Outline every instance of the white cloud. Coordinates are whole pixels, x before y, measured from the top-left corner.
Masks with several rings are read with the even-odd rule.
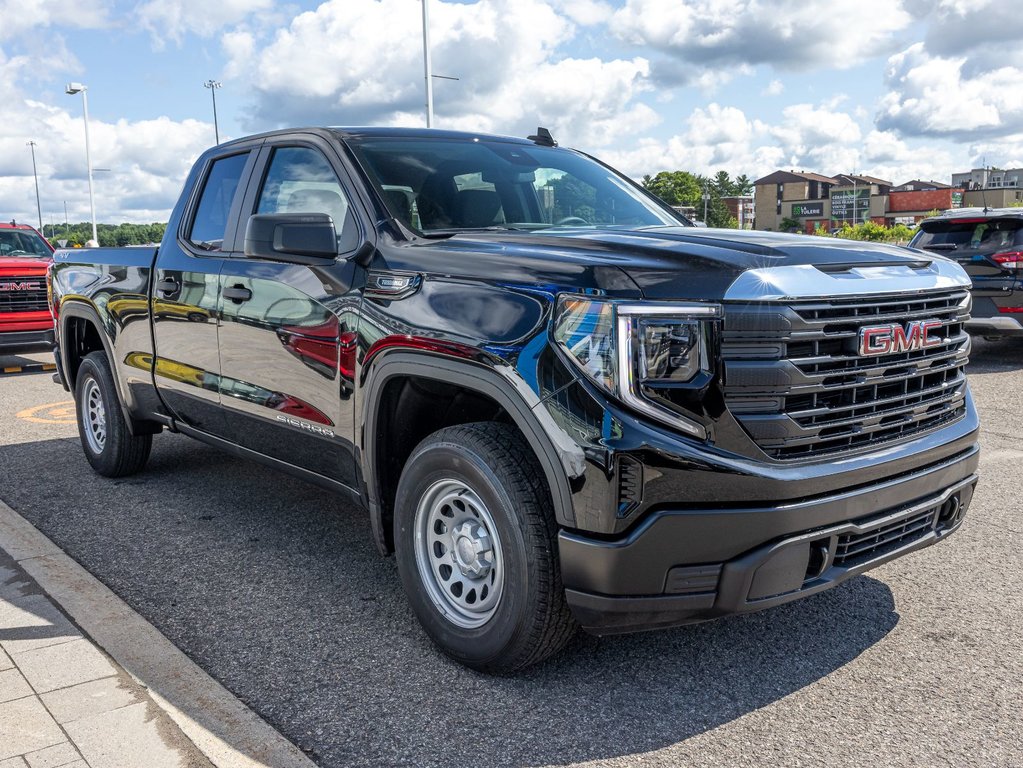
[[[782,94],[784,90],[784,85],[780,79],[774,79],[762,90],[762,95],[773,96],[778,96]]]
[[[17,38],[30,30],[40,27],[60,26],[68,28],[93,29],[104,27],[109,23],[108,15],[108,4],[102,0],[0,0],[0,42]]]
[[[558,49],[575,35],[575,26],[544,0],[481,0],[477,3],[431,2],[431,38],[434,73],[460,78],[456,81],[437,80],[434,91],[437,126],[486,131],[532,131],[540,123],[558,131],[566,143],[600,146],[620,136],[623,126],[642,131],[658,121],[653,111],[633,99],[646,88],[650,65],[645,58],[602,60],[558,56]],[[417,45],[396,45],[395,40],[418,41],[420,37],[419,3],[414,0],[328,0],[312,11],[298,15],[265,46],[243,33],[232,33],[224,37],[224,47],[230,59],[227,72],[249,78],[258,95],[249,125],[260,128],[286,123],[381,124],[422,124],[424,91],[421,48]]]
[[[554,8],[562,13],[574,22],[581,25],[590,26],[608,21],[614,13],[614,9],[610,2],[602,0],[552,0]]]
[[[142,27],[150,32],[158,49],[168,39],[180,44],[185,34],[189,33],[204,37],[210,37],[225,27],[238,24],[254,14],[270,11],[273,7],[273,0],[217,0],[213,3],[206,0],[146,0],[135,7],[135,15]]]
[[[964,56],[947,57],[930,55],[923,43],[917,43],[889,58],[885,79],[890,90],[882,99],[877,122],[880,128],[894,130],[906,136],[949,137],[967,141],[1016,133],[1023,118],[1023,90],[1018,86],[1023,80],[1023,69],[1005,63],[994,69],[968,74],[966,70],[969,59]]]
[[[849,68],[889,50],[895,33],[906,28],[913,20],[897,0],[862,0],[857,3],[837,3],[830,0],[805,0],[795,3],[784,0],[736,0],[727,4],[716,0],[627,0],[624,7],[615,13],[609,28],[627,42],[656,49],[683,63],[687,67],[665,67],[665,78],[686,82],[699,71],[733,66],[767,64],[784,70],[803,70],[816,67]]]

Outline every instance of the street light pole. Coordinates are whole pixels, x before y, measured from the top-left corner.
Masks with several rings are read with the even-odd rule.
[[[30,148],[32,156],[33,173],[34,177],[37,202],[37,211],[40,228],[41,231],[42,227],[41,207],[36,162],[34,154],[34,148],[37,144],[33,139],[26,143]]]
[[[422,0],[423,30],[424,66],[426,93],[426,124],[427,128],[432,127],[433,121],[433,81],[429,29],[428,0]]]
[[[87,96],[87,87],[83,83],[67,83],[66,90],[67,95],[82,94],[83,104],[83,116],[85,128],[85,138],[89,194],[93,241],[98,245],[98,236],[95,210],[93,186],[93,173],[90,150]]]
[[[211,79],[204,83],[205,88],[210,89],[212,98],[215,129],[215,134],[216,144],[219,144],[219,133],[217,113],[215,94],[216,89],[222,88],[222,83]]]

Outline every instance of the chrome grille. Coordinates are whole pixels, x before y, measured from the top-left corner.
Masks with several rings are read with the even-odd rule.
[[[965,414],[966,382],[964,371],[971,344],[962,324],[967,320],[968,292],[960,290],[850,299],[796,301],[785,304],[768,302],[726,305],[724,316],[722,349],[726,405],[757,445],[767,454],[779,460],[798,460],[859,451],[882,443],[901,440],[957,420]],[[944,342],[929,349],[862,357],[858,353],[859,328],[870,325],[904,324],[912,320],[940,320]]]
[[[38,289],[28,290],[0,290],[0,312],[4,313],[36,311],[43,311],[48,310],[46,286],[46,277],[42,275],[33,275],[31,276],[0,276],[0,284],[11,284],[32,283],[40,285]]]

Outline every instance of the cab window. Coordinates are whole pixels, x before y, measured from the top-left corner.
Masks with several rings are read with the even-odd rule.
[[[338,177],[324,156],[317,150],[305,147],[279,147],[274,150],[259,196],[256,213],[261,214],[288,213],[321,213],[329,215],[333,221],[338,240],[340,253],[356,247],[358,235],[353,214]]]
[[[213,251],[222,251],[223,242],[232,205],[248,156],[248,152],[221,158],[213,162],[206,177],[188,238],[191,243],[202,250]]]

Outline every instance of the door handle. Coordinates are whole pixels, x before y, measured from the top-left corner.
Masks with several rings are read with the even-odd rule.
[[[176,294],[180,289],[179,283],[172,278],[164,278],[156,282],[156,292],[166,295]]]
[[[252,296],[251,290],[241,285],[235,285],[235,286],[224,288],[223,293],[224,298],[232,301],[237,304],[250,300]]]

